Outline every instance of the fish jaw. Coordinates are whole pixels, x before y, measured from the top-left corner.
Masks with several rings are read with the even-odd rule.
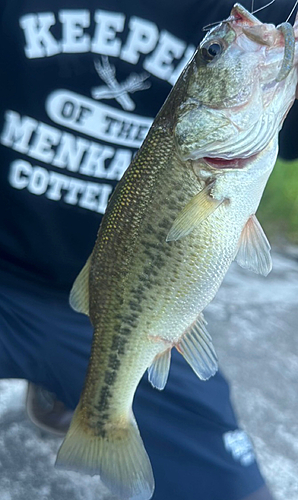
[[[200,45],[184,75],[184,83],[188,82],[185,97],[178,109],[174,126],[175,139],[180,157],[184,160],[208,157],[227,160],[248,158],[256,154],[266,147],[280,128],[295,98],[298,75],[297,69],[298,59],[296,54],[293,64],[293,68],[282,81],[276,81],[283,63],[285,48],[285,39],[283,33],[272,24],[264,24],[236,3],[228,20],[210,31]],[[204,61],[204,51],[214,44],[221,44],[222,53],[209,62]],[[298,31],[298,23],[293,27]]]
[[[237,165],[238,168],[232,168],[218,169],[217,165],[212,165],[212,159],[203,160],[214,173],[215,171],[216,181],[214,185],[213,197],[216,199],[224,199],[229,200],[229,205],[228,210],[240,212],[240,207],[246,206],[243,217],[243,222],[245,223],[249,214],[255,214],[258,208],[261,198],[269,177],[274,167],[277,158],[278,150],[278,135],[276,133],[274,138],[270,142],[261,152],[246,160],[241,160],[245,164],[241,169],[241,165]]]

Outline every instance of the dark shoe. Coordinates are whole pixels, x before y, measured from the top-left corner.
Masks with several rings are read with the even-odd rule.
[[[29,382],[28,385],[26,401],[26,409],[28,416],[33,423],[38,427],[53,434],[61,436],[65,435],[69,427],[73,413],[73,411],[69,410],[64,404],[56,399],[55,394],[49,392],[42,387]]]

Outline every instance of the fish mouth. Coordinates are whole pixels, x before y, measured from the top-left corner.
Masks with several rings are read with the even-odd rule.
[[[259,154],[257,153],[254,154],[248,157],[244,158],[238,157],[240,158],[227,159],[216,157],[215,158],[211,157],[204,157],[202,158],[208,167],[213,169],[220,170],[228,170],[243,169]]]

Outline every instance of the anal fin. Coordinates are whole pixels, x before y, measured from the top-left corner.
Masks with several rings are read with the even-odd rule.
[[[202,380],[206,380],[215,374],[218,368],[217,361],[217,357],[213,346],[211,337],[206,328],[206,322],[202,314],[200,314],[196,321],[190,326],[175,345],[176,349],[180,352],[199,378]]]
[[[247,222],[241,233],[238,252],[236,258],[236,262],[242,267],[264,276],[268,275],[272,268],[272,262],[270,252],[271,248],[267,238],[262,228],[255,215],[252,215]]]
[[[159,390],[163,390],[167,382],[170,367],[171,355],[171,348],[169,348],[157,355],[156,355],[151,365],[148,369],[148,379],[153,387]]]

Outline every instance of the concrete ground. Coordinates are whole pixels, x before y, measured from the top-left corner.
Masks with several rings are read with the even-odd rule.
[[[274,271],[265,279],[233,265],[215,300],[209,307],[206,315],[222,369],[230,380],[235,404],[243,426],[252,437],[263,473],[277,500],[298,500],[298,337],[297,333],[298,319],[298,250],[285,254],[273,254]],[[26,383],[20,380],[2,380],[0,387],[0,500],[113,500],[109,494],[100,483],[97,477],[92,478],[74,473],[57,471],[53,467],[57,450],[61,442],[60,438],[53,437],[35,428],[27,419],[24,407]]]

